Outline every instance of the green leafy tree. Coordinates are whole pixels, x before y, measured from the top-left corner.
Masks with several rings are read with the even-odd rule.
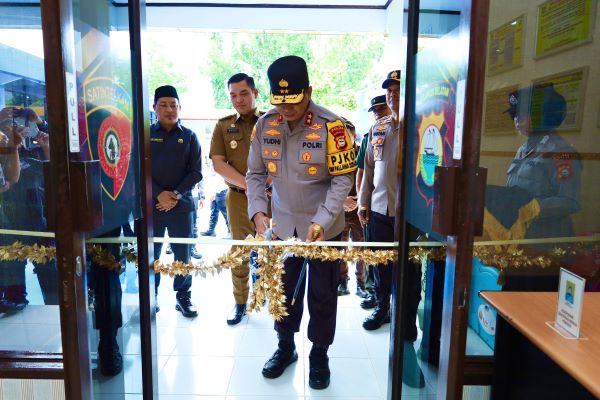
[[[375,36],[299,34],[274,33],[214,33],[211,37],[211,42],[206,73],[210,76],[213,87],[213,95],[216,108],[229,108],[230,104],[225,85],[228,78],[236,72],[245,72],[254,77],[259,92],[258,107],[263,110],[271,107],[268,96],[269,86],[266,72],[269,66],[275,59],[287,55],[299,55],[307,61],[314,97],[320,104],[352,110],[357,108],[355,92],[365,87],[376,78],[370,72],[373,66],[379,61],[383,48],[383,37]]]
[[[186,81],[186,73],[176,67],[175,60],[171,54],[164,52],[164,45],[151,39],[148,45],[147,62],[148,62],[146,70],[148,74],[148,85],[150,93],[153,93],[155,88],[167,84],[176,87],[179,95],[186,92],[188,88]]]

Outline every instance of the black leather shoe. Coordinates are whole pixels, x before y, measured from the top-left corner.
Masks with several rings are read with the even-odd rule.
[[[350,294],[350,292],[348,288],[348,282],[349,281],[345,280],[338,284],[337,295],[340,296]]]
[[[365,299],[369,297],[369,293],[365,290],[357,283],[356,295],[361,298]]]
[[[231,312],[227,318],[227,324],[230,325],[235,325],[241,322],[241,321],[246,314],[246,304],[236,304]]]
[[[377,306],[371,315],[364,320],[363,324],[363,328],[367,330],[375,330],[381,327],[385,323],[390,323],[390,318],[389,311],[390,310]]]
[[[25,299],[15,301],[5,298],[2,299],[0,299],[0,313],[4,313],[8,314],[15,313],[19,312],[26,308],[29,302]]]
[[[175,309],[181,312],[184,317],[188,318],[192,318],[198,315],[196,307],[192,304],[191,299],[189,294],[177,296],[177,300]]]
[[[100,369],[100,373],[104,376],[114,376],[119,374],[123,369],[123,360],[116,340],[107,342],[100,340],[98,348],[98,360]]]
[[[422,372],[418,363],[413,343],[408,341],[404,341],[403,360],[403,366],[402,381],[408,386],[414,388],[423,388],[425,385],[425,380]]]
[[[321,390],[327,388],[330,383],[330,371],[328,363],[329,359],[327,353],[328,346],[313,345],[309,357],[309,385],[312,389]]]
[[[360,303],[360,307],[364,309],[370,309],[375,308],[375,307],[377,304],[376,300],[374,296],[371,295],[367,297]]]
[[[298,360],[298,356],[295,347],[284,349],[279,347],[274,353],[270,359],[266,362],[262,370],[262,375],[266,378],[273,379],[281,376],[287,367],[288,366]]]
[[[203,257],[202,254],[199,253],[195,247],[192,247],[191,251],[190,253],[192,258],[197,259],[201,259]]]

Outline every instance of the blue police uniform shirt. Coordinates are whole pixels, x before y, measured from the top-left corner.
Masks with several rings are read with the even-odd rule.
[[[169,212],[189,212],[195,210],[195,204],[193,200],[191,190],[196,184],[202,180],[201,163],[201,149],[199,141],[194,132],[178,123],[169,133],[157,122],[151,126],[150,133],[152,165],[152,194],[155,201],[160,193],[164,191],[178,191],[182,196],[175,207]]]

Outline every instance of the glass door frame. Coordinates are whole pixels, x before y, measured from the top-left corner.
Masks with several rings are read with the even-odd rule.
[[[54,189],[49,195],[56,206],[56,222],[56,254],[59,278],[60,315],[63,353],[60,361],[57,356],[49,358],[48,363],[52,362],[57,372],[49,375],[46,369],[33,370],[26,376],[21,374],[10,377],[42,379],[64,379],[66,399],[93,399],[87,319],[87,288],[85,274],[85,235],[77,224],[77,217],[72,206],[78,195],[73,189],[74,181],[74,164],[69,154],[67,73],[76,75],[73,32],[74,28],[72,0],[41,1],[42,26],[48,109],[48,123],[51,131],[50,144],[52,165],[46,186]],[[128,3],[133,95],[133,128],[139,138],[140,158],[142,220],[137,220],[138,258],[143,395],[143,399],[158,399],[157,356],[154,287],[154,273],[149,262],[153,257],[153,247],[148,240],[153,234],[149,128],[149,106],[142,60],[142,36],[146,29],[144,0],[133,0]],[[39,361],[39,357],[31,356],[27,362]]]
[[[485,183],[485,171],[479,167],[483,95],[485,75],[489,5],[489,0],[466,0],[459,27],[469,38],[469,43],[463,141],[460,165],[455,167],[456,185],[448,200],[452,201],[454,220],[448,221],[453,230],[447,241],[445,282],[444,286],[440,357],[437,393],[437,399],[462,399],[463,384],[486,384],[491,382],[491,358],[465,357],[468,316],[468,295],[470,287],[474,237],[483,211],[483,198],[473,194],[481,193],[481,185]],[[403,187],[407,172],[409,126],[413,125],[410,120],[415,118],[416,108],[416,62],[418,49],[420,0],[409,0],[408,14],[405,106],[404,110],[405,120],[401,149],[402,158],[398,184],[399,192],[396,211],[396,226],[400,255],[398,265],[393,271],[392,308],[388,386],[387,399],[399,399],[402,395],[403,333],[403,297],[407,292],[409,283],[404,272],[408,266],[409,239],[407,235],[405,208],[408,201]],[[464,14],[470,15],[468,20]]]

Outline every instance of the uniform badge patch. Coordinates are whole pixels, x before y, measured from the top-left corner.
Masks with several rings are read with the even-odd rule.
[[[380,149],[378,147],[374,147],[373,150],[373,154],[375,158],[378,158],[380,154]]]
[[[281,135],[281,132],[277,130],[274,129],[270,129],[265,132],[266,135],[272,136],[276,136]]]
[[[302,155],[302,160],[305,162],[309,162],[311,159],[312,158],[310,153],[308,152],[304,152]]]
[[[310,175],[316,175],[318,171],[318,168],[315,166],[311,166],[307,168],[307,173]]]
[[[321,139],[321,135],[319,135],[313,132],[310,133],[305,135],[305,138],[311,140],[317,140]]]
[[[278,120],[271,120],[273,121],[269,121],[268,124],[269,126],[276,127],[280,125],[280,121]]]
[[[231,127],[227,129],[227,133],[239,133],[240,131],[240,129],[235,127],[234,125],[233,127]]]
[[[231,149],[235,150],[238,146],[238,144],[236,140],[231,140],[230,145]]]
[[[323,128],[323,125],[321,124],[315,123],[311,126],[309,126],[309,129],[314,130],[319,130]]]
[[[269,150],[268,149],[264,149],[263,151],[263,155],[266,156],[270,155],[269,154]]]
[[[178,143],[182,143],[185,141],[181,138],[179,138],[178,141]]]
[[[278,157],[279,153],[278,150],[272,150],[271,152],[271,156],[275,158]]]
[[[304,123],[308,126],[311,126],[314,116],[313,112],[308,112],[306,115]]]
[[[161,143],[163,142],[163,138],[151,138],[151,140],[150,138],[151,142],[161,142]]]
[[[385,125],[379,125],[374,129],[377,131],[382,131],[386,130],[387,126]]]
[[[554,161],[556,169],[557,179],[562,181],[563,180],[567,180],[571,177],[572,173],[572,166],[570,161],[568,160],[562,160],[558,161]]]
[[[339,175],[351,172],[356,170],[356,153],[354,148],[353,141],[346,129],[343,122],[337,119],[336,121],[327,123],[328,136],[327,137],[327,161],[329,173],[332,175]]]
[[[273,162],[268,162],[267,167],[269,172],[274,173],[277,171],[277,165]]]

